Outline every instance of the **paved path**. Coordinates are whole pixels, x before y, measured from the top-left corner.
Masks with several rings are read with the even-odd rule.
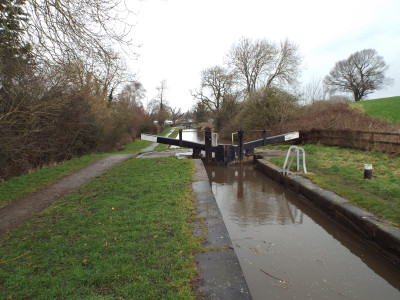
[[[152,143],[152,144],[145,148],[140,151],[143,152],[147,152],[154,151],[155,147],[159,144],[157,143]]]

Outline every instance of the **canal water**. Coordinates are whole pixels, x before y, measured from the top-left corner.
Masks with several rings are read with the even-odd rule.
[[[183,130],[182,133],[182,139],[187,141],[191,141],[195,142],[204,143],[204,131],[202,131],[199,129],[189,129],[187,130]]]
[[[254,165],[230,166],[216,166],[208,165],[206,169],[215,196],[253,298],[258,299],[400,299],[400,271],[354,235],[315,209],[297,196],[258,171]],[[199,142],[204,141],[203,133],[190,130],[183,133],[183,139]]]
[[[355,236],[310,206],[256,169],[255,165],[244,165],[242,166],[207,166],[207,173],[212,184],[212,188],[237,254],[253,299],[400,299],[400,272],[392,264],[381,257]]]

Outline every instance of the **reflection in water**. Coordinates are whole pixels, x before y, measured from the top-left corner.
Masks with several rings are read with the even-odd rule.
[[[303,221],[303,212],[297,208],[294,204],[287,200],[284,194],[284,190],[278,185],[272,185],[265,181],[259,180],[257,171],[252,167],[243,168],[239,167],[224,167],[208,166],[207,168],[210,180],[221,185],[213,185],[218,194],[225,199],[230,199],[230,209],[233,215],[235,215],[236,221],[243,225],[254,222],[261,225],[268,224],[278,224],[282,225],[289,224],[301,224]],[[232,199],[232,189],[236,191],[235,199]],[[246,200],[251,198],[251,202]],[[263,198],[266,197],[267,201]]]
[[[188,141],[203,143],[204,143],[204,132],[199,129],[189,129],[187,130],[183,130],[182,133],[182,139]],[[178,136],[177,138],[179,138]]]
[[[374,299],[400,299],[400,271],[367,247],[354,236],[301,201],[288,191],[259,172],[251,165],[246,166],[226,167],[207,166],[207,171],[217,201],[230,235],[251,292],[254,299]]]

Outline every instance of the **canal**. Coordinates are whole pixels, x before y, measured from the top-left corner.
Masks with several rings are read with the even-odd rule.
[[[208,165],[206,169],[215,196],[253,298],[258,299],[400,299],[400,271],[354,235],[309,205],[292,192],[288,191],[256,169],[255,165],[229,166],[218,166]],[[191,131],[183,134],[184,140],[201,141],[202,134]]]

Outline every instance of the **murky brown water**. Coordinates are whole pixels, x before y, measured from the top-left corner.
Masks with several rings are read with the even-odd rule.
[[[207,166],[207,170],[217,202],[221,211],[252,295],[254,299],[400,299],[400,271],[364,244],[354,235],[346,231],[323,215],[307,205],[293,194],[258,171],[251,165],[246,166],[226,167]]]

